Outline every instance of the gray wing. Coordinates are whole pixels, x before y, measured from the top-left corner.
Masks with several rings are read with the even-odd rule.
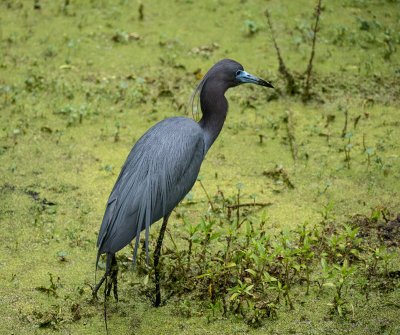
[[[138,141],[132,149],[123,167],[109,198],[98,237],[97,245],[99,249],[98,255],[104,253],[113,254],[125,246],[136,236],[135,250],[134,255],[136,255],[140,232],[146,228],[146,250],[150,225],[172,211],[175,207],[191,189],[195,182],[205,154],[204,139],[202,130],[198,124],[190,118],[176,117],[163,120],[147,131]]]

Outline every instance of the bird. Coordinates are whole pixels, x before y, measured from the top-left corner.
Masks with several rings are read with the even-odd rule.
[[[202,116],[199,122],[189,117],[170,117],[159,122],[149,129],[136,143],[131,150],[123,166],[109,197],[98,236],[96,267],[102,254],[106,254],[106,272],[93,290],[93,296],[97,298],[97,292],[105,280],[105,297],[109,296],[113,286],[114,297],[118,302],[117,280],[118,268],[115,254],[134,239],[133,263],[135,263],[140,239],[140,233],[145,229],[145,249],[148,262],[149,229],[152,224],[163,218],[162,224],[154,253],[154,264],[156,289],[154,306],[159,306],[161,302],[159,271],[159,261],[164,233],[171,213],[191,189],[197,180],[201,165],[208,151],[222,130],[228,111],[228,102],[225,96],[227,90],[236,86],[247,83],[273,88],[272,84],[245,71],[241,64],[231,59],[222,59],[212,66],[197,86],[192,96],[192,108],[195,97],[199,97]]]

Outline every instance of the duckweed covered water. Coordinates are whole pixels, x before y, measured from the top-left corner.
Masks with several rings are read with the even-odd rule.
[[[289,69],[299,76],[306,68],[310,51],[314,6],[314,1],[150,1],[142,2],[143,18],[139,14],[140,2],[104,1],[1,1],[0,6],[0,220],[2,228],[0,270],[0,334],[91,334],[105,332],[102,301],[91,302],[97,234],[107,198],[132,144],[155,122],[174,115],[191,115],[187,103],[198,80],[219,59],[228,57],[240,61],[248,71],[274,82],[276,92],[245,86],[228,91],[230,110],[222,133],[207,156],[200,173],[201,181],[211,199],[222,193],[233,200],[240,188],[242,203],[267,203],[271,205],[258,210],[247,208],[255,222],[266,216],[270,235],[298,228],[305,222],[316,225],[325,218],[339,225],[360,215],[380,224],[393,220],[399,212],[400,167],[399,86],[400,8],[398,0],[380,2],[349,0],[323,3],[313,76],[313,99],[305,105],[298,96],[285,96],[284,80],[279,77],[277,60],[264,14],[267,6],[270,11],[282,53]],[[144,292],[144,278],[129,270],[122,270],[119,277],[120,302],[116,305],[111,298],[108,304],[109,330],[114,334],[167,334],[396,334],[400,332],[398,279],[370,291],[368,299],[357,288],[363,286],[354,279],[346,288],[347,313],[341,316],[331,312],[334,290],[328,286],[322,295],[314,282],[308,297],[300,287],[292,297],[294,310],[282,303],[277,307],[277,318],[264,317],[257,326],[235,313],[224,315],[218,308],[214,311],[209,298],[191,300],[191,295],[172,296],[163,308],[155,309]],[[179,250],[187,247],[182,216],[195,226],[211,213],[210,205],[203,189],[198,182],[170,220],[169,231]],[[394,276],[399,270],[398,245],[380,241],[392,255],[388,271]],[[121,252],[122,260],[130,257],[132,251],[129,246]],[[291,147],[291,136],[298,156],[294,161]],[[167,238],[165,252],[173,248],[173,241]],[[156,236],[160,224],[154,224],[151,232]],[[288,132],[288,114],[292,128]]]

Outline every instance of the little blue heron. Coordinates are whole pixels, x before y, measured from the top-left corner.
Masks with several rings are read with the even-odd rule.
[[[135,263],[141,231],[145,229],[145,247],[148,261],[148,249],[149,229],[152,224],[163,217],[163,221],[154,254],[154,262],[156,291],[155,306],[159,305],[161,301],[158,266],[162,242],[167,223],[171,212],[191,189],[196,181],[201,165],[207,152],[221,131],[228,111],[228,102],[224,95],[229,88],[245,83],[251,83],[272,88],[271,83],[256,77],[244,71],[243,66],[237,62],[229,59],[224,59],[215,64],[207,73],[196,88],[194,95],[199,94],[202,117],[198,123],[192,119],[184,117],[174,117],[168,118],[158,123],[148,130],[136,143],[129,154],[109,197],[97,241],[98,250],[96,266],[101,254],[107,254],[106,269],[105,274],[93,290],[94,297],[102,284],[106,279],[105,295],[109,296],[112,286],[114,286],[114,296],[118,301],[117,288],[117,274],[118,270],[115,255],[118,251],[127,245],[135,238],[133,261]],[[108,284],[106,278],[111,278]]]

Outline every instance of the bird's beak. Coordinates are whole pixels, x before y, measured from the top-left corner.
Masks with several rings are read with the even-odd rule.
[[[236,80],[240,83],[251,83],[267,87],[274,88],[272,84],[266,81],[248,73],[245,71],[238,71],[238,72],[236,75]]]

